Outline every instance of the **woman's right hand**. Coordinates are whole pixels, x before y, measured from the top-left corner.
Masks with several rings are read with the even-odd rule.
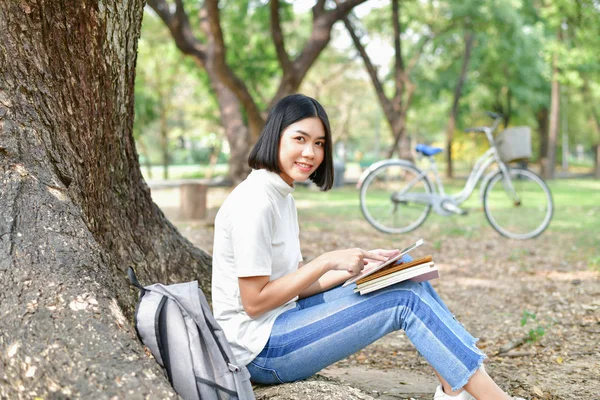
[[[339,250],[329,252],[324,254],[319,257],[325,264],[328,270],[333,270],[346,271],[352,275],[356,275],[362,271],[365,265],[370,261],[367,260],[385,261],[389,258],[372,252],[371,252],[358,248],[353,248],[349,249]]]

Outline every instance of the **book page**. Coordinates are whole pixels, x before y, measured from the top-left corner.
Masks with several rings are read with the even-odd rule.
[[[353,291],[358,292],[362,295],[373,291],[381,289],[396,283],[402,282],[408,280],[416,280],[421,279],[422,281],[439,277],[437,267],[432,263],[427,263],[414,269],[410,269],[400,274],[393,274],[388,277],[382,278],[366,284],[357,286]]]
[[[377,263],[372,266],[368,265],[357,275],[347,280],[342,286],[344,287],[357,281],[376,272],[385,267],[394,263],[399,260],[403,256],[422,244],[424,243],[423,239],[419,239],[418,241],[411,245],[401,250],[397,256],[391,258],[386,261],[379,263]]]

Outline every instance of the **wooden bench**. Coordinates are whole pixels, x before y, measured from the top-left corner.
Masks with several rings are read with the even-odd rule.
[[[191,179],[183,179],[181,180],[157,181],[148,181],[147,184],[152,189],[171,188],[175,188],[179,187],[180,194],[179,213],[179,218],[184,219],[205,219],[207,215],[207,195],[209,187],[222,186],[228,186],[232,184],[225,180]]]

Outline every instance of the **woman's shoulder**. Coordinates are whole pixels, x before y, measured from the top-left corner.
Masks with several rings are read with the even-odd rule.
[[[235,214],[239,212],[248,213],[261,213],[268,212],[274,208],[274,205],[271,198],[268,194],[265,187],[263,187],[255,182],[249,184],[248,180],[245,180],[236,187],[229,195],[221,207],[229,212]]]
[[[263,179],[257,179],[251,176],[239,184],[231,193],[228,198],[228,200],[244,203],[251,202],[262,202],[269,199],[268,192],[268,183]]]

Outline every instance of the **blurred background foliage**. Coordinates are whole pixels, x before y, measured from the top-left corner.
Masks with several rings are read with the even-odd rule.
[[[555,146],[557,169],[590,174],[597,170],[595,150],[600,143],[600,2],[596,0],[481,0],[454,1],[398,0],[402,58],[405,65],[416,60],[409,78],[415,88],[406,116],[405,131],[410,144],[422,142],[443,147],[450,143],[456,171],[461,175],[487,147],[486,138],[463,133],[463,128],[487,124],[486,109],[506,115],[506,126],[530,126],[535,150],[531,165],[536,165],[548,152],[547,146]],[[201,177],[228,173],[229,145],[220,116],[219,102],[205,68],[178,48],[167,26],[154,9],[146,6],[139,48],[135,89],[135,135],[144,175],[150,179],[166,179],[170,177]],[[331,31],[331,40],[302,80],[298,91],[317,98],[328,111],[332,125],[336,157],[357,171],[386,156],[394,141],[394,136],[364,62],[342,22],[338,20]],[[271,3],[258,0],[221,0],[219,17],[229,69],[244,83],[258,108],[265,115],[284,76],[271,33]],[[376,70],[386,96],[392,98],[397,88],[391,1],[368,0],[353,9],[349,16]],[[302,53],[313,28],[312,1],[280,1],[278,11],[287,54],[293,59]],[[164,2],[168,7],[184,7],[193,33],[202,43],[211,43],[201,30],[203,1],[183,1]],[[473,42],[456,113],[456,123],[449,143],[447,127],[465,52],[467,35],[472,35]],[[553,82],[558,86],[555,143],[550,140],[553,107],[552,92]],[[324,8],[333,9],[336,3],[327,1]]]

